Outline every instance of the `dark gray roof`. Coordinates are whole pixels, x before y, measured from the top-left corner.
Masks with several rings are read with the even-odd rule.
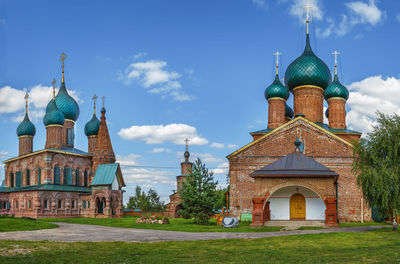
[[[339,175],[311,158],[307,157],[307,156],[300,152],[294,152],[258,170],[257,170],[250,174],[251,177],[275,177],[279,176],[286,177],[336,177]]]

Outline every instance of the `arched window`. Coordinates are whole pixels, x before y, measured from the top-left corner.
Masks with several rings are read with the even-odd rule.
[[[26,186],[29,186],[30,184],[30,171],[28,168],[26,171]]]
[[[59,209],[62,208],[62,201],[60,198],[58,201],[58,207]]]
[[[79,168],[76,168],[75,177],[75,184],[76,186],[80,186],[80,175],[79,175],[80,173]]]
[[[66,185],[72,185],[72,169],[70,168],[66,168],[65,166],[63,173],[64,174],[63,177],[63,184]]]
[[[60,184],[60,168],[57,166],[55,166],[54,169],[54,184]]]
[[[28,208],[31,208],[31,200],[28,200]]]
[[[84,175],[84,186],[87,187],[88,185],[88,172],[85,168]]]
[[[72,209],[75,209],[75,200],[72,200]]]
[[[14,174],[12,173],[10,173],[10,187],[14,187]]]
[[[41,183],[41,168],[37,168],[37,185],[40,185]]]

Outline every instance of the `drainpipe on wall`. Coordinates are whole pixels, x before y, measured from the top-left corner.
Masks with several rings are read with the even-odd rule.
[[[336,180],[335,184],[336,192],[336,202],[337,218],[337,224],[339,224],[339,218],[338,203],[338,183]]]

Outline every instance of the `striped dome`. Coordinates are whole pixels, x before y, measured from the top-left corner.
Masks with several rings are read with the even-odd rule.
[[[84,133],[85,131],[86,136],[90,136],[97,135],[99,130],[100,122],[94,113],[93,116],[91,120],[87,122],[84,128]]]
[[[80,112],[79,107],[77,103],[68,93],[65,84],[65,82],[62,82],[58,93],[55,99],[56,104],[58,108],[62,113],[64,115],[65,119],[69,119],[75,121],[78,119]]]
[[[43,119],[43,122],[45,126],[52,125],[62,125],[65,123],[65,119],[63,114],[58,108],[53,98],[49,103],[46,108],[46,113]]]
[[[271,85],[267,87],[264,94],[266,99],[268,100],[275,97],[281,98],[285,100],[287,100],[289,96],[289,90],[283,85],[279,79],[278,73],[277,75],[276,73],[275,79]]]
[[[327,65],[313,53],[310,43],[309,35],[307,33],[306,41],[306,45],[303,54],[291,63],[288,67],[285,74],[285,83],[288,88],[292,90],[296,87],[304,85],[311,85],[320,87],[324,89],[331,83],[331,74],[329,69]]]
[[[29,119],[27,112],[26,112],[23,120],[18,126],[16,131],[18,137],[23,136],[34,136],[36,132],[36,130],[34,125]]]

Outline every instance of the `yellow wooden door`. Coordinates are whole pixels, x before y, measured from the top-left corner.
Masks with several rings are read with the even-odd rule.
[[[293,219],[305,219],[306,213],[305,198],[302,194],[296,193],[290,199],[290,218]]]

